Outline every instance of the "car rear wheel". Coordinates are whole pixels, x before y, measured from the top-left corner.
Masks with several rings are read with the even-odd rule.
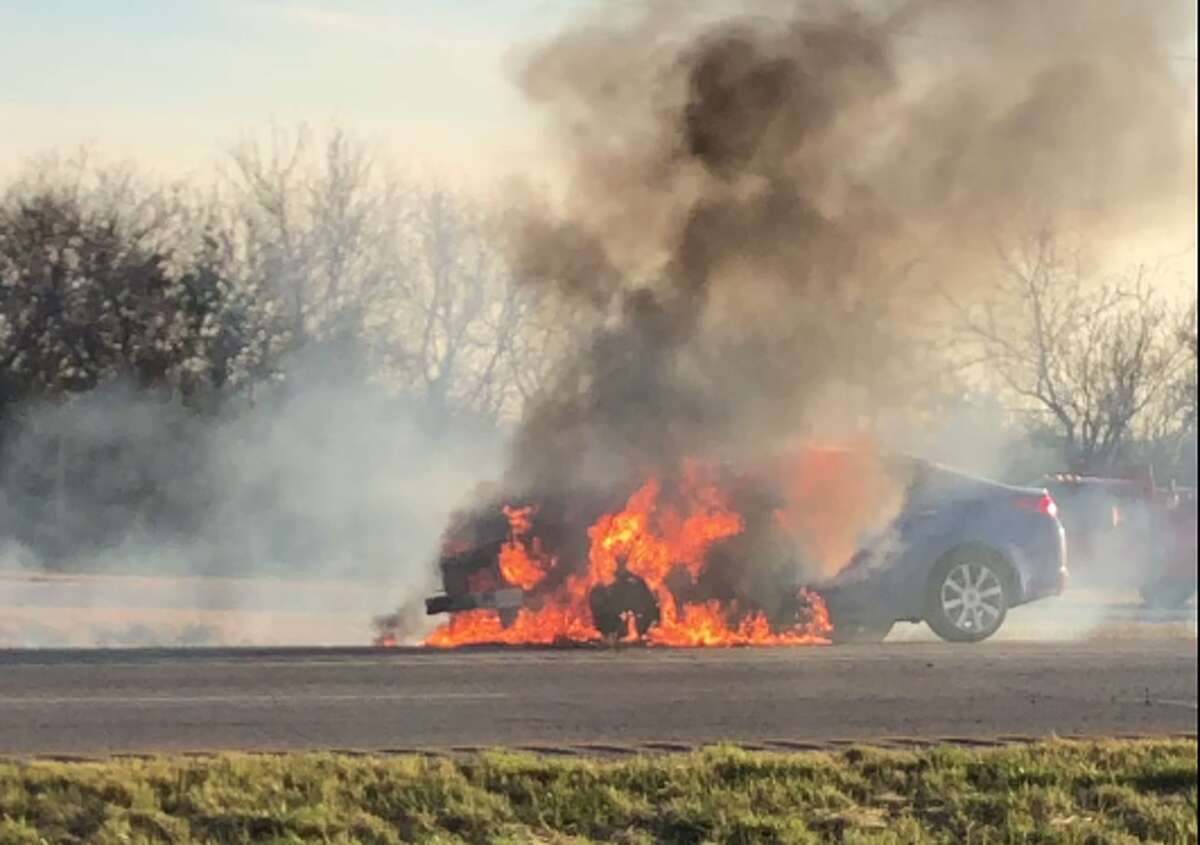
[[[930,579],[926,603],[926,621],[939,637],[950,642],[979,642],[993,635],[1002,626],[1008,610],[1007,567],[997,556],[981,549],[970,549],[953,554],[936,567]]]

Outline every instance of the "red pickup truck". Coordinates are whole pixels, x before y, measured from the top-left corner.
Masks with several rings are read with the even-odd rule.
[[[1100,478],[1061,473],[1044,477],[1040,482],[1056,501],[1067,538],[1073,578],[1077,583],[1138,588],[1146,606],[1159,609],[1181,609],[1197,592],[1197,498],[1195,488],[1157,487],[1149,474],[1141,478]]]
[[[1178,608],[1186,604],[1197,593],[1197,536],[1198,526],[1196,489],[1176,491],[1174,500],[1165,515],[1165,541],[1156,568],[1140,589],[1145,604],[1153,607]]]

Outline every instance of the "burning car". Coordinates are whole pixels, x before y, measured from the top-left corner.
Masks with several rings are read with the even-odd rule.
[[[857,449],[809,447],[749,470],[691,460],[670,476],[653,475],[634,485],[550,492],[515,498],[496,496],[459,517],[449,529],[439,564],[445,592],[426,600],[426,613],[451,615],[429,638],[428,645],[521,644],[623,640],[676,646],[788,644],[882,640],[896,621],[926,621],[943,640],[979,642],[999,630],[1010,607],[1061,592],[1067,575],[1065,539],[1052,497],[1043,489],[1013,487],[962,474],[926,461]]]

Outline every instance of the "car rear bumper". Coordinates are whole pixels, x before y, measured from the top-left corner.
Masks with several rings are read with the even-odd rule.
[[[1013,605],[1021,604],[1043,598],[1060,595],[1065,591],[1069,578],[1066,537],[1062,524],[1056,521],[1031,534],[1023,545],[1010,547],[1008,552],[1016,568],[1019,581],[1019,595],[1013,597]]]
[[[496,591],[458,594],[454,595],[443,594],[427,598],[425,602],[427,616],[480,609],[501,610],[518,609],[524,605],[524,592],[519,589],[507,589]]]

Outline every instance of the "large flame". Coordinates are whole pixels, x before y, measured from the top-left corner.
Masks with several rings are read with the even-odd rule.
[[[537,538],[527,547],[525,539],[531,529],[531,518],[534,511],[534,507],[515,508],[506,506],[503,510],[509,521],[511,532],[509,540],[502,546],[498,561],[501,574],[508,584],[527,590],[532,589],[545,576],[545,569],[542,563],[543,556]]]
[[[784,460],[783,484],[786,504],[776,513],[780,524],[804,547],[807,557],[819,567],[821,576],[834,576],[856,551],[862,535],[882,529],[899,512],[901,488],[894,473],[887,472],[872,441],[866,437],[835,446],[807,446],[791,450]]]
[[[731,508],[711,469],[696,461],[687,463],[668,500],[664,501],[662,480],[653,476],[630,496],[622,510],[601,516],[588,530],[589,548],[586,572],[569,576],[553,590],[533,594],[507,626],[496,610],[477,610],[455,614],[425,641],[431,647],[451,647],[475,644],[545,644],[598,641],[602,638],[594,623],[588,599],[592,588],[613,584],[621,568],[643,580],[658,602],[660,620],[644,636],[649,644],[667,646],[780,645],[825,643],[830,629],[828,615],[818,595],[806,593],[810,617],[783,630],[774,630],[760,611],[739,612],[735,602],[678,603],[667,581],[681,572],[694,581],[706,567],[706,553],[718,541],[743,532],[743,518]],[[506,584],[528,591],[539,584],[556,563],[531,533],[533,507],[505,507],[511,531],[499,554],[498,568]],[[627,617],[626,640],[640,640],[633,618]]]

